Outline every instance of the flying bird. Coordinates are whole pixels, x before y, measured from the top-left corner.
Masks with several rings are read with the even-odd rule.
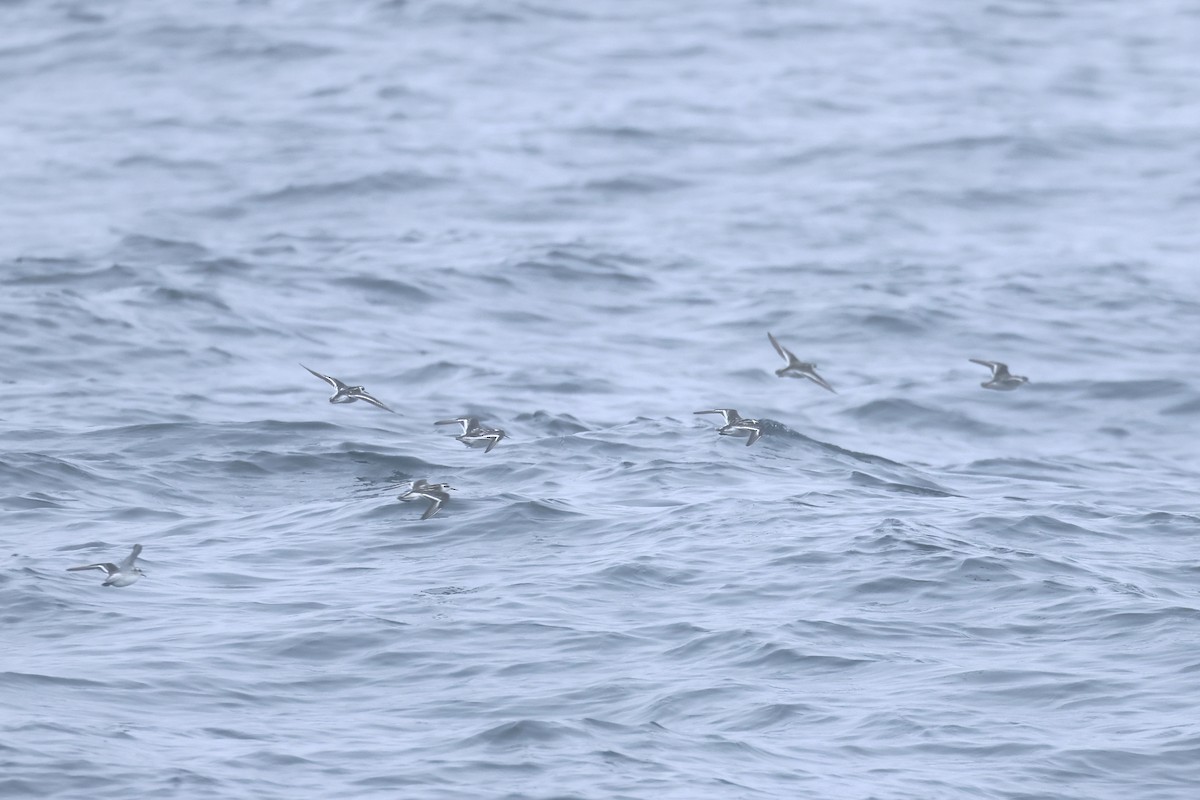
[[[129,556],[118,564],[114,564],[110,562],[98,563],[68,568],[67,571],[80,571],[94,569],[105,571],[106,578],[101,585],[106,586],[125,587],[135,582],[145,573],[135,565],[136,560],[143,548],[141,544],[135,544]]]
[[[971,358],[969,361],[990,368],[992,372],[991,379],[980,384],[984,388],[1002,391],[1011,391],[1029,382],[1029,378],[1010,374],[1007,364],[999,362]]]
[[[836,393],[832,386],[816,372],[816,364],[801,361],[790,351],[783,347],[769,331],[767,336],[777,352],[788,363],[782,368],[776,370],[775,374],[780,377],[806,378],[831,392]]]
[[[390,407],[368,393],[363,386],[350,386],[333,377],[325,375],[300,364],[304,368],[312,374],[326,382],[336,391],[329,399],[330,404],[344,404],[361,400],[380,408],[396,414]]]
[[[484,447],[487,454],[503,439],[507,437],[506,431],[499,429],[482,427],[475,417],[466,416],[458,418],[442,420],[433,423],[437,425],[461,424],[463,428],[462,433],[455,438],[469,447],[475,448]]]
[[[726,424],[717,430],[720,435],[747,436],[746,447],[754,444],[762,435],[761,423],[755,419],[742,418],[737,410],[726,408],[697,411],[693,414],[722,414]]]
[[[420,518],[422,520],[428,519],[435,515],[449,499],[448,490],[454,490],[447,484],[443,483],[431,484],[425,479],[418,479],[413,481],[410,487],[404,494],[400,495],[398,499],[406,502],[421,498],[429,500],[430,504]]]

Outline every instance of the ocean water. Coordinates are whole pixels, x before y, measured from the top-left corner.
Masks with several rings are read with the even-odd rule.
[[[0,2],[0,353],[0,768],[0,798],[452,798],[1186,800],[1200,793],[1200,231],[1199,8],[1190,0],[927,2],[328,2],[98,3]],[[491,454],[465,448],[437,420],[471,413],[511,434]],[[68,566],[120,559],[141,542],[146,578],[123,589]],[[396,496],[417,477],[452,484],[453,499],[430,521]],[[779,377],[767,331],[819,369],[837,391]],[[300,363],[368,389],[398,412],[326,402],[330,391]],[[756,445],[717,434],[716,406],[765,420]],[[1031,383],[1006,394],[979,388],[988,372],[968,358],[1003,360]]]

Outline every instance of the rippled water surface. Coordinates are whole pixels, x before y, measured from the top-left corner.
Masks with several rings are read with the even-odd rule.
[[[1199,10],[1186,0],[934,2],[381,2],[0,2],[0,343],[6,368],[0,382],[0,796],[130,798],[795,798],[1187,799],[1200,791],[1200,376]],[[434,421],[470,413],[511,434],[490,454],[465,448]],[[122,589],[67,567],[121,558],[140,542],[145,579]],[[430,521],[396,496],[415,478],[451,483],[452,500]],[[331,391],[299,364],[365,387],[399,412],[325,402]],[[692,412],[725,406],[764,422],[760,442],[717,436],[718,418]],[[837,389],[779,377],[769,330]],[[1001,359],[1031,382],[1012,393],[982,390],[988,372],[968,358]]]

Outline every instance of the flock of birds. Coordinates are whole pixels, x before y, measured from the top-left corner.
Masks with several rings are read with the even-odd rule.
[[[107,575],[101,586],[125,587],[133,583],[146,574],[135,564],[143,546],[135,543],[130,554],[119,563],[106,562],[70,567],[67,571],[102,570]],[[501,429],[482,427],[476,417],[464,416],[438,421],[434,425],[461,424],[462,432],[455,438],[469,447],[483,449],[486,454],[508,435]],[[419,519],[426,520],[437,514],[446,503],[453,488],[445,483],[430,483],[425,479],[415,479],[398,499],[405,502],[421,499],[429,500],[429,504]],[[718,429],[719,435],[747,437],[746,446],[752,445],[762,436],[763,430],[759,420],[741,417],[736,409],[720,408],[693,412],[697,414],[721,414],[725,424]],[[769,341],[786,364],[775,372],[777,376],[807,379],[836,394],[832,386],[816,372],[816,364],[800,360],[768,332]],[[352,386],[300,364],[304,369],[330,385],[335,391],[328,401],[333,404],[344,404],[362,401],[392,413],[397,413],[360,385]],[[1028,378],[1011,374],[1005,363],[971,358],[971,362],[987,367],[991,370],[991,377],[980,384],[985,389],[1011,391],[1029,382]]]
[[[725,424],[717,430],[720,435],[747,436],[746,447],[754,444],[763,434],[761,423],[756,419],[743,418],[735,408],[720,408],[693,412],[697,414],[722,414]],[[790,351],[783,347],[769,331],[768,338],[778,353],[788,363],[774,373],[780,377],[805,378],[836,394],[832,386],[817,373],[815,364],[801,361]],[[1028,377],[1012,375],[1005,363],[978,359],[969,359],[970,361],[991,368],[992,378],[980,384],[984,388],[1003,391],[1011,391],[1028,382]]]

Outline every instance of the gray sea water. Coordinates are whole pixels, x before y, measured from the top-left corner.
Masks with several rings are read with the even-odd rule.
[[[0,2],[0,403],[0,796],[74,798],[561,798],[665,800],[744,798],[1184,800],[1200,796],[1200,225],[1200,9],[1193,0],[995,0],[991,2],[517,1],[104,3]],[[512,435],[489,454],[463,447],[437,420],[472,413]],[[146,577],[123,589],[67,567],[121,558],[141,542]],[[396,496],[416,477],[452,484],[453,499],[430,521]],[[331,391],[299,363],[363,386],[398,412],[326,402]],[[708,408],[734,407],[768,427],[754,447],[718,434]],[[838,390],[776,376],[769,330]],[[968,358],[1003,360],[1031,383],[1007,394],[981,389],[988,372]]]

